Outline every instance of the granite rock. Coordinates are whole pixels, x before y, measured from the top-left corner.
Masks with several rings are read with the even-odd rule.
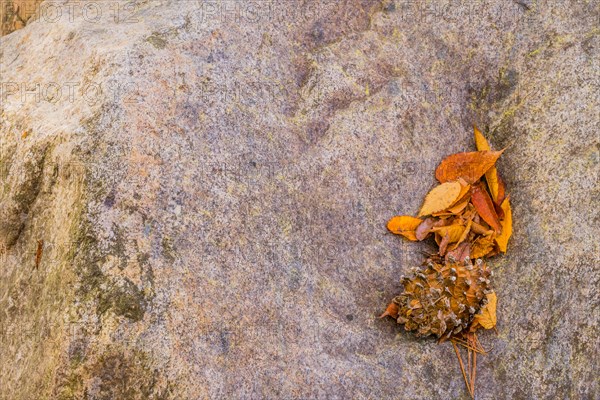
[[[222,2],[152,0],[73,3],[53,0],[55,14],[41,14],[25,27],[0,38],[0,211],[0,399],[348,399],[397,399],[468,398],[451,345],[416,339],[392,321],[376,318],[400,289],[399,277],[434,247],[431,243],[407,243],[385,231],[385,222],[395,214],[415,214],[425,193],[435,184],[433,169],[447,154],[474,149],[472,123],[483,129],[495,149],[506,148],[498,167],[508,186],[513,207],[514,233],[507,254],[490,260],[498,301],[498,333],[486,332],[479,337],[490,353],[478,359],[477,399],[598,399],[599,311],[598,187],[599,1],[356,1]]]

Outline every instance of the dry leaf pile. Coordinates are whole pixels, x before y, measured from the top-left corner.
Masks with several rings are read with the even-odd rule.
[[[492,151],[484,136],[476,127],[474,132],[477,151],[454,154],[444,159],[436,169],[435,175],[440,184],[432,189],[425,198],[417,217],[409,216],[395,216],[386,224],[389,230],[411,241],[421,241],[433,236],[439,251],[427,258],[421,268],[413,268],[411,276],[400,278],[405,290],[395,297],[382,315],[393,317],[409,331],[415,331],[418,336],[436,335],[440,342],[450,340],[454,346],[468,391],[473,398],[474,392],[477,353],[485,353],[476,336],[476,331],[481,328],[490,329],[495,327],[497,298],[490,281],[492,273],[484,260],[505,251],[512,232],[512,217],[509,199],[503,182],[494,164],[504,151]],[[457,344],[467,348],[468,368],[464,366]]]

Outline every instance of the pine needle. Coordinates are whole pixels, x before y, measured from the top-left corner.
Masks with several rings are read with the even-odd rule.
[[[469,350],[470,350],[483,354],[487,354],[487,352],[480,346],[474,347],[465,341],[461,339],[455,337],[450,340],[453,342],[455,342]]]
[[[477,352],[473,352],[473,359],[471,377],[471,386],[473,400],[475,397],[475,387],[476,367],[476,358]]]
[[[475,396],[475,388],[476,366],[476,358],[477,352],[473,352],[472,355],[472,368],[470,373],[471,381],[471,388],[472,394],[471,392],[473,399]],[[468,340],[474,345],[472,346],[478,347],[479,342],[475,333],[468,335]]]
[[[453,340],[452,342],[453,346],[456,354],[459,361],[460,366],[467,389],[472,398],[474,399],[467,377],[462,359],[461,358],[458,348],[454,342]]]

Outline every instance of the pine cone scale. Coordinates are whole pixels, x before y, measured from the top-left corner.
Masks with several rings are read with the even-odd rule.
[[[434,335],[439,338],[449,337],[453,334],[457,334],[466,329],[471,322],[475,313],[481,308],[484,294],[490,290],[489,279],[490,273],[485,263],[481,260],[477,260],[474,265],[468,258],[461,262],[439,263],[430,260],[424,268],[414,270],[411,277],[404,277],[400,280],[404,286],[404,292],[392,300],[398,307],[397,322],[404,325],[406,331],[416,331],[417,336],[425,336]]]

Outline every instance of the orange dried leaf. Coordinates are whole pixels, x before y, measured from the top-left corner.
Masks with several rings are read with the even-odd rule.
[[[392,316],[390,317],[396,318],[398,317],[399,307],[398,305],[392,302],[387,307],[384,313],[380,315],[379,319],[380,318],[383,318],[387,316]]]
[[[457,224],[447,226],[434,228],[432,230],[437,233],[438,233],[443,237],[448,237],[448,243],[454,243],[460,240],[462,235],[465,230],[465,226]]]
[[[436,217],[442,219],[446,219],[455,215],[448,211],[443,211],[441,212],[430,214],[434,217]]]
[[[435,173],[437,180],[443,183],[463,178],[467,183],[472,184],[481,178],[495,163],[503,151],[479,151],[475,152],[467,152],[454,154],[444,159],[437,168]]]
[[[484,257],[493,250],[494,246],[494,234],[487,236],[483,236],[477,239],[473,244],[471,250],[471,257],[475,259]]]
[[[502,222],[502,230],[501,234],[497,236],[495,240],[498,245],[500,251],[506,252],[507,248],[508,241],[512,233],[512,212],[509,201],[509,198],[506,198],[502,204],[501,207],[504,213],[504,218]]]
[[[502,228],[499,221],[494,205],[488,193],[483,189],[481,185],[473,185],[471,191],[471,201],[476,210],[480,217],[494,229],[498,234]]]
[[[457,199],[461,191],[462,187],[458,181],[446,182],[439,185],[432,189],[427,195],[419,213],[419,216],[424,216],[444,210],[453,204]]]
[[[500,188],[500,181],[498,173],[496,167],[491,167],[485,174],[486,181],[491,195],[492,200],[495,202],[502,202],[502,200],[499,200]],[[482,151],[490,151],[491,149],[488,142],[480,131],[474,126],[474,134],[477,150]]]
[[[491,230],[490,230],[483,226],[475,222],[473,222],[471,228],[471,229],[474,233],[482,235],[486,235],[486,236],[491,234],[495,231]]]
[[[497,321],[496,316],[497,298],[496,294],[493,292],[486,295],[487,300],[487,304],[481,308],[481,314],[476,314],[475,319],[480,325],[486,329],[491,329],[495,326]]]
[[[505,198],[506,198],[505,185],[505,184],[499,173],[497,174],[498,184],[498,189],[497,198],[493,199],[496,205],[501,205]]]
[[[415,231],[417,227],[421,224],[422,220],[418,218],[410,216],[395,216],[388,221],[387,227],[392,233],[401,235],[412,241],[416,241]]]

